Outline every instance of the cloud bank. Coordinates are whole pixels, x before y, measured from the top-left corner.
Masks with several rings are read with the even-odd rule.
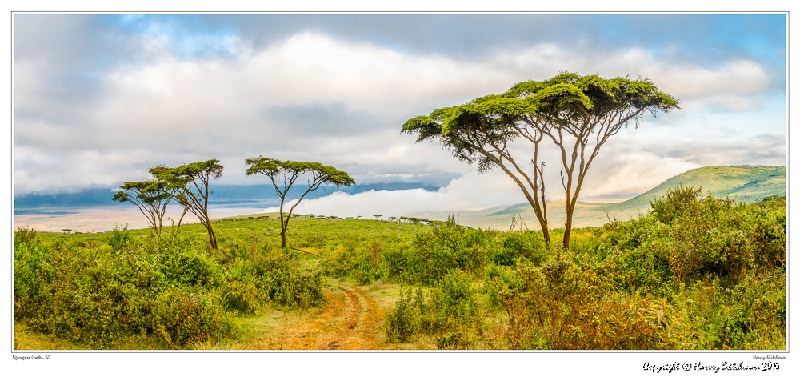
[[[362,22],[349,28],[341,17],[202,18],[188,23],[181,17],[135,18],[71,15],[41,17],[29,16],[15,21],[14,96],[14,188],[16,193],[74,190],[91,186],[110,186],[147,177],[147,168],[160,164],[174,165],[216,157],[226,166],[221,182],[236,184],[264,181],[244,175],[244,159],[261,155],[287,160],[319,161],[346,171],[360,183],[408,179],[448,185],[441,195],[403,193],[408,201],[433,206],[475,208],[513,198],[518,191],[489,188],[477,192],[468,189],[503,182],[472,174],[475,168],[456,160],[436,144],[419,144],[399,130],[406,119],[440,107],[461,104],[482,95],[501,92],[521,80],[549,78],[563,70],[606,76],[645,76],[681,101],[681,110],[653,119],[646,115],[641,129],[623,132],[608,142],[587,179],[585,195],[624,194],[647,191],[653,182],[697,166],[748,163],[778,164],[785,161],[785,94],[774,89],[785,79],[775,73],[775,58],[761,59],[748,50],[714,53],[715,62],[674,51],[673,42],[631,43],[605,34],[592,44],[591,32],[611,19],[588,17],[585,31],[565,37],[543,32],[538,40],[510,37],[514,28],[523,28],[524,18],[393,17],[359,18]],[[414,27],[468,30],[464,20],[481,20],[507,40],[480,40],[472,54],[466,45],[446,49],[447,42],[465,44],[463,34],[403,34]],[[557,158],[548,159],[549,176],[558,183]],[[290,18],[307,27],[278,30]],[[271,27],[254,27],[253,20],[271,20]],[[687,17],[682,25],[712,19]],[[559,24],[549,18],[539,18],[543,25]]]

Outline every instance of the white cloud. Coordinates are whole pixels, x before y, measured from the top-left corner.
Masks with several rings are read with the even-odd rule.
[[[498,66],[511,67],[518,71],[528,70],[526,79],[542,80],[564,70],[576,72],[583,75],[595,73],[603,77],[627,76],[648,78],[663,91],[680,99],[683,110],[700,110],[707,106],[712,105],[719,109],[736,110],[745,110],[761,107],[758,97],[769,91],[770,79],[765,69],[756,62],[742,59],[721,63],[714,67],[706,67],[690,62],[671,62],[657,59],[651,52],[638,48],[630,48],[613,51],[592,52],[596,55],[587,55],[579,50],[566,50],[551,44],[543,44],[518,52],[508,52],[497,54],[495,62]]]
[[[397,217],[427,211],[453,211],[476,210],[502,205],[510,205],[526,201],[521,192],[505,174],[494,172],[483,174],[473,171],[453,180],[448,185],[435,192],[418,189],[395,191],[372,191],[351,195],[339,192],[319,199],[302,200],[295,211],[300,214],[312,214],[333,215],[341,217],[368,216],[380,213],[387,218],[391,216]],[[279,211],[278,208],[268,208],[267,212]]]
[[[678,158],[669,158],[659,157],[649,152],[639,152],[620,155],[611,158],[598,161],[596,166],[592,167],[587,175],[586,184],[580,195],[586,198],[609,196],[641,194],[651,189],[671,177],[701,166]]]
[[[373,45],[345,43],[321,34],[302,33],[260,52],[242,47],[243,53],[235,60],[220,59],[201,61],[168,60],[149,66],[124,68],[110,76],[108,86],[115,91],[100,111],[101,121],[115,120],[124,111],[144,128],[152,126],[168,127],[174,131],[186,131],[198,125],[220,124],[236,126],[245,123],[266,125],[268,121],[258,121],[258,105],[281,106],[320,103],[342,103],[350,110],[400,114],[404,115],[413,110],[464,102],[487,93],[504,91],[514,83],[528,78],[545,79],[565,69],[585,73],[599,72],[600,76],[641,75],[649,77],[664,90],[684,100],[717,99],[739,110],[741,100],[767,91],[769,79],[764,69],[754,62],[741,60],[725,63],[715,68],[700,67],[694,64],[657,61],[649,52],[637,49],[620,50],[605,57],[589,57],[548,44],[540,45],[518,53],[501,52],[488,61],[459,61],[439,56],[416,56]]]
[[[411,216],[423,212],[470,211],[527,202],[521,190],[506,174],[498,170],[481,174],[474,170],[452,181],[446,186],[434,192],[421,189],[397,191],[373,191],[352,195],[339,192],[322,198],[303,200],[295,211],[300,214],[331,215],[342,217],[371,216],[381,214],[385,217]],[[671,177],[700,166],[677,159],[661,158],[649,153],[635,153],[616,157],[591,168],[580,194],[581,199],[601,197],[610,197],[643,193]],[[547,197],[552,200],[565,199],[557,171],[546,172]],[[279,208],[269,208],[265,212],[276,212]],[[293,204],[297,200],[293,200],[288,203]]]
[[[243,181],[243,159],[260,155],[297,160],[312,160],[355,169],[368,179],[378,179],[382,173],[427,175],[463,174],[474,168],[452,158],[446,150],[431,144],[415,144],[412,137],[399,135],[404,119],[443,106],[461,103],[488,93],[501,92],[520,80],[549,78],[562,70],[599,74],[604,77],[641,74],[683,101],[682,115],[705,106],[751,109],[770,83],[763,69],[754,62],[739,60],[708,68],[689,63],[660,61],[642,49],[620,49],[598,58],[547,43],[511,52],[500,51],[475,61],[457,60],[443,56],[413,54],[375,45],[344,42],[319,33],[302,33],[257,51],[234,38],[225,41],[231,52],[240,52],[235,58],[211,58],[189,61],[164,54],[165,45],[156,38],[151,40],[156,59],[140,66],[123,66],[96,82],[103,83],[99,99],[64,100],[68,107],[51,98],[43,103],[51,89],[36,78],[47,67],[16,63],[15,144],[15,179],[17,191],[45,188],[71,188],[93,184],[120,183],[156,164],[174,165],[214,157],[227,160],[225,182]],[[298,115],[277,122],[263,110],[287,107]],[[302,124],[306,113],[321,111],[312,127],[293,127],[290,123]],[[41,165],[35,157],[40,155],[54,161],[79,165]],[[556,160],[551,160],[548,169],[557,174]],[[336,123],[325,124],[329,114],[336,118]]]

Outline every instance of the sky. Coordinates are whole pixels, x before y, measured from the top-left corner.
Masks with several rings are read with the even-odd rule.
[[[783,14],[408,14],[13,14],[13,185],[15,194],[70,192],[93,187],[109,188],[148,177],[147,169],[159,164],[174,165],[217,158],[225,168],[218,184],[267,184],[266,176],[245,176],[245,159],[261,155],[282,160],[318,161],[348,172],[359,184],[399,181],[421,182],[442,187],[438,192],[415,190],[336,196],[303,202],[300,213],[384,215],[437,210],[471,210],[526,202],[516,185],[500,171],[478,173],[476,166],[461,162],[436,143],[415,143],[415,137],[400,132],[405,120],[441,107],[458,105],[488,94],[503,92],[519,81],[548,79],[564,71],[612,77],[650,78],[656,86],[679,100],[681,109],[654,117],[645,115],[639,128],[629,127],[607,141],[588,174],[581,194],[583,199],[630,197],[648,190],[670,177],[706,165],[786,165],[787,15]],[[549,199],[562,199],[556,151],[552,147],[544,148]]]

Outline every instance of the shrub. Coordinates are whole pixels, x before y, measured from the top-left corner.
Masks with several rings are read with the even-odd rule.
[[[421,333],[435,336],[439,349],[464,349],[470,344],[469,333],[480,327],[481,321],[478,311],[476,294],[470,283],[470,278],[463,272],[456,270],[444,277],[436,286],[426,293],[421,288],[417,288],[415,292],[409,290],[401,294],[401,298],[395,303],[394,309],[387,313],[387,321],[386,332],[390,342],[407,342],[414,334]]]
[[[502,307],[501,294],[507,294],[514,291],[519,291],[524,289],[522,278],[518,276],[517,272],[512,268],[504,266],[497,266],[491,264],[487,266],[484,285],[483,284],[484,291],[488,297],[489,305],[493,307]]]
[[[751,207],[754,220],[753,242],[756,247],[756,262],[759,266],[768,270],[777,267],[781,267],[785,268],[786,262],[786,197],[772,197]]]
[[[416,283],[427,285],[433,285],[451,271],[457,269],[467,272],[479,272],[488,260],[489,244],[489,233],[479,230],[470,229],[457,225],[452,215],[445,223],[435,225],[430,231],[419,233],[414,237],[413,248],[407,259],[408,269],[389,269],[389,273],[406,272],[404,277]]]
[[[673,189],[668,190],[666,194],[660,198],[650,202],[653,213],[660,223],[668,224],[676,218],[686,213],[701,197],[702,188],[695,189],[692,187],[684,187],[681,185]]]
[[[307,308],[310,307],[321,306],[324,302],[324,296],[322,292],[322,280],[320,272],[302,272],[286,267],[273,270],[271,274],[271,285],[269,291],[270,300],[282,306]]]
[[[500,249],[491,251],[491,261],[496,264],[506,266],[512,266],[518,258],[524,258],[532,262],[537,265],[541,264],[547,256],[547,253],[544,241],[537,232],[528,231],[522,232],[510,232],[504,235]]]
[[[39,312],[40,303],[46,299],[54,278],[54,268],[50,262],[50,253],[41,243],[32,247],[21,242],[14,250],[14,313],[15,319],[36,317]]]
[[[133,239],[128,230],[127,225],[121,229],[115,225],[114,229],[110,233],[107,238],[107,242],[114,252],[119,252],[126,248],[131,244]]]
[[[170,345],[177,346],[183,346],[189,343],[204,342],[219,335],[224,325],[222,310],[219,306],[218,297],[212,293],[193,292],[173,286],[158,295],[152,305],[150,320],[150,329]]]
[[[688,188],[678,188],[670,191],[660,199],[653,202],[654,211],[648,215],[626,222],[607,225],[608,232],[602,237],[607,246],[613,247],[614,260],[629,272],[628,285],[634,289],[642,287],[651,288],[673,276],[680,282],[691,282],[701,279],[707,274],[713,274],[734,283],[745,277],[747,273],[760,268],[764,271],[785,266],[785,201],[777,199],[754,205],[735,204],[731,199],[716,199],[710,196],[700,197],[699,191]]]
[[[381,278],[384,272],[383,255],[385,245],[380,242],[374,241],[368,244],[352,240],[348,240],[343,247],[336,248],[328,254],[323,263],[326,275],[340,277],[351,275],[359,284],[364,285],[369,284]]]
[[[647,298],[626,299],[613,292],[613,283],[593,269],[582,268],[571,262],[557,259],[541,267],[531,267],[521,264],[517,266],[518,276],[522,278],[522,287],[507,287],[500,292],[501,303],[507,313],[509,319],[505,335],[509,348],[516,349],[668,349],[671,343],[667,341],[666,322],[672,312],[666,302]]]
[[[680,199],[687,204],[681,206],[680,212],[675,212],[671,217],[663,244],[656,247],[656,254],[668,262],[671,272],[681,281],[697,279],[707,272],[735,280],[742,278],[747,271],[753,269],[755,264],[755,248],[753,240],[754,225],[749,207],[742,204],[736,205],[729,199],[721,200],[708,196],[687,201]]]
[[[219,283],[222,276],[221,271],[218,264],[211,259],[204,253],[199,252],[192,248],[182,247],[175,247],[175,250],[167,250],[160,256],[160,260],[162,267],[161,271],[168,282],[180,285],[195,286],[213,286]]]
[[[304,308],[323,305],[324,297],[322,290],[322,280],[321,273],[302,270],[291,258],[290,254],[286,251],[274,252],[270,250],[254,252],[252,258],[240,258],[236,263],[232,265],[222,289],[222,293],[225,304],[228,308],[248,313],[254,311],[260,306],[268,302],[272,302],[279,306]]]
[[[246,313],[250,313],[254,312],[265,303],[269,301],[269,294],[264,291],[267,287],[258,284],[258,281],[248,274],[233,276],[225,285],[222,289],[222,297],[225,304],[226,308]]]
[[[385,267],[385,273],[388,279],[396,281],[409,283],[414,282],[416,271],[413,267],[417,261],[413,254],[413,250],[408,246],[394,246],[383,251],[381,260]]]
[[[14,246],[23,245],[29,245],[29,246],[37,244],[39,242],[36,230],[27,226],[23,227],[18,227],[16,231],[14,231]]]
[[[214,264],[186,247],[186,242],[146,242],[142,245],[112,252],[105,246],[58,244],[49,249],[41,245],[32,248],[22,247],[15,251],[15,321],[24,321],[30,328],[94,348],[106,348],[123,335],[155,333],[174,347],[178,347],[205,340],[220,333],[219,329],[223,308],[215,301],[219,298],[211,286],[216,270]]]
[[[386,314],[386,329],[387,339],[390,343],[405,342],[409,342],[413,336],[419,329],[420,321],[418,306],[421,303],[414,301],[414,295],[411,289],[407,289],[405,292],[401,290],[401,297],[395,304],[394,308]]]

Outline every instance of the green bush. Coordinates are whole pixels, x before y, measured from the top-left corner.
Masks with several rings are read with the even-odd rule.
[[[119,252],[131,245],[133,240],[132,236],[128,230],[127,225],[121,229],[117,226],[115,226],[108,236],[107,242],[114,252]]]
[[[229,274],[227,280],[221,290],[223,300],[227,309],[248,313],[254,312],[269,301],[269,284],[264,284],[265,278],[256,278],[253,274],[243,269],[241,265],[236,265]]]
[[[542,263],[547,256],[545,244],[539,233],[532,231],[525,231],[523,232],[509,232],[503,236],[501,249],[491,251],[491,261],[497,265],[510,266],[514,264],[517,259],[524,258],[538,265]]]
[[[687,201],[678,212],[673,214],[664,242],[656,253],[669,262],[671,272],[681,281],[697,279],[707,273],[715,274],[735,280],[743,278],[748,271],[753,270],[756,264],[756,252],[761,250],[756,241],[757,235],[754,211],[754,207],[742,204],[735,205],[730,199],[721,200],[708,196]]]
[[[40,302],[46,300],[55,275],[55,270],[50,261],[50,252],[43,245],[39,244],[32,247],[27,244],[21,242],[15,246],[14,255],[14,318],[29,318],[36,317],[39,313]]]
[[[455,270],[447,275],[426,293],[421,288],[417,288],[415,293],[409,290],[401,294],[401,298],[395,303],[395,307],[387,315],[387,325],[386,332],[390,342],[407,342],[414,334],[421,333],[435,336],[440,349],[464,349],[472,342],[469,338],[470,332],[480,328],[481,316],[478,309],[476,292],[472,286],[470,276],[459,270]]]
[[[454,218],[450,217],[445,223],[436,225],[429,231],[418,233],[415,237],[412,247],[405,262],[408,267],[401,269],[389,267],[388,273],[400,273],[402,277],[412,282],[432,286],[451,271],[456,269],[472,273],[480,272],[487,261],[490,248],[490,237],[493,233],[463,227],[456,224]],[[395,265],[403,262],[393,261]]]
[[[414,300],[415,296],[410,288],[405,291],[401,291],[401,296],[392,310],[385,314],[386,318],[386,333],[388,342],[392,343],[403,342],[409,342],[412,338],[414,334],[418,332],[420,323],[420,319],[418,307],[420,302]],[[421,293],[421,289],[417,291]],[[421,299],[421,295],[417,298]]]
[[[613,292],[613,282],[596,269],[584,268],[563,259],[557,259],[541,267],[532,267],[522,264],[518,265],[516,270],[523,283],[521,287],[506,287],[500,293],[501,303],[507,314],[509,321],[505,337],[507,346],[513,349],[549,349],[553,350],[574,349],[669,349],[671,344],[666,340],[668,334],[664,326],[670,310],[665,302],[649,298],[624,298]]]
[[[754,205],[736,204],[731,199],[716,199],[710,196],[700,197],[699,191],[691,188],[676,188],[652,203],[654,211],[648,215],[626,222],[607,225],[608,232],[602,239],[607,247],[613,248],[614,260],[628,272],[628,285],[631,289],[642,288],[653,288],[672,277],[681,282],[691,282],[701,279],[709,273],[734,283],[753,271],[768,271],[776,266],[785,267],[785,200],[775,199]]]
[[[785,268],[786,262],[786,197],[778,197],[770,198],[751,207],[754,221],[754,229],[752,238],[753,243],[756,247],[756,264],[760,267],[768,270],[777,267]]]
[[[36,230],[27,226],[23,227],[18,227],[14,232],[14,246],[23,245],[36,245],[39,241]]]
[[[364,285],[369,284],[383,277],[384,275],[383,253],[386,245],[378,241],[374,241],[368,244],[362,241],[348,240],[344,245],[334,248],[327,256],[323,262],[323,267],[326,275],[337,277],[352,276],[359,284]]]
[[[499,266],[491,264],[487,266],[483,288],[485,293],[488,297],[489,305],[496,308],[502,306],[502,302],[501,295],[520,291],[524,290],[524,284],[521,279],[513,268],[505,266]]]
[[[692,187],[683,187],[682,184],[675,188],[668,190],[666,194],[650,203],[653,214],[660,223],[668,224],[676,218],[688,213],[692,207],[702,196],[702,188],[695,189]]]
[[[223,298],[226,306],[231,309],[248,313],[269,302],[280,306],[305,308],[315,306],[321,306],[324,302],[324,296],[322,290],[322,277],[320,272],[316,271],[303,270],[292,258],[288,251],[279,251],[266,250],[253,252],[251,258],[241,258],[231,265],[222,289]]]
[[[216,263],[204,253],[196,251],[196,249],[188,247],[183,247],[176,250],[169,250],[164,252],[160,257],[160,261],[162,265],[162,273],[164,274],[166,281],[174,284],[190,286],[214,286],[219,283],[222,277],[221,270],[218,264]]]
[[[321,273],[317,272],[301,272],[287,267],[274,270],[271,274],[271,285],[269,291],[270,300],[275,303],[282,306],[307,308],[308,307],[321,306],[324,302],[324,296],[322,292],[322,282]]]
[[[173,286],[160,293],[154,301],[149,316],[149,328],[170,345],[183,346],[189,343],[206,341],[221,335],[225,326],[222,311],[219,304],[218,296],[213,293],[194,292]]]

